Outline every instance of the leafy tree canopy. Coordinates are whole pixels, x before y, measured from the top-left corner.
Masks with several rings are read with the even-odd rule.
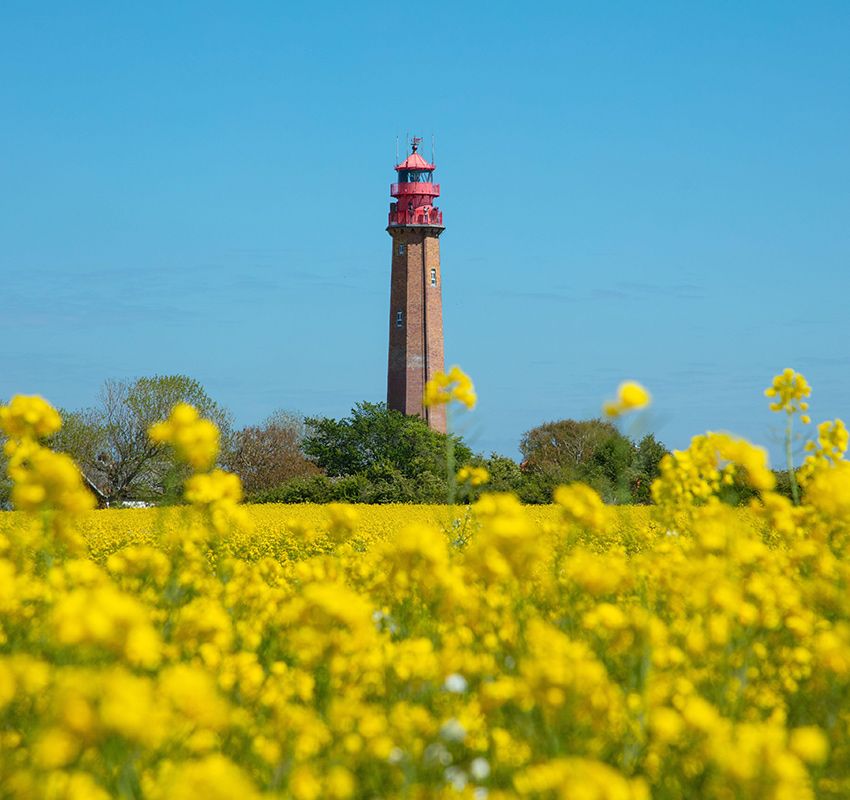
[[[566,419],[540,425],[527,432],[522,438],[520,448],[524,458],[523,467],[527,480],[520,489],[521,496],[528,502],[547,502],[556,484],[582,481],[593,487],[609,502],[648,502],[651,482],[658,475],[658,463],[666,450],[652,435],[647,436],[637,445],[623,434],[610,422],[597,419],[581,421]]]
[[[52,447],[73,456],[90,482],[107,502],[129,499],[159,499],[183,479],[163,445],[152,443],[146,433],[152,424],[167,417],[173,406],[180,402],[190,403],[197,408],[202,416],[212,419],[221,431],[223,448],[228,449],[232,430],[232,418],[229,412],[210,397],[198,381],[185,375],[141,377],[131,381],[106,380],[94,407],[74,412],[63,412],[63,428],[52,438]]]
[[[310,418],[306,419],[307,429],[303,444],[305,454],[330,476],[342,476],[363,474],[368,472],[386,474],[394,472],[407,479],[417,479],[426,474],[445,478],[449,436],[430,429],[425,421],[415,416],[407,416],[397,411],[388,409],[384,403],[363,402],[356,405],[349,416],[339,420],[328,418]],[[460,465],[469,462],[474,455],[459,437],[452,437],[455,462]]]
[[[627,457],[621,445],[625,443],[628,450],[632,444],[609,422],[596,419],[581,421],[566,419],[540,425],[525,433],[520,441],[520,449],[524,458],[524,465],[527,471],[541,473],[556,473],[565,476],[584,471],[588,466],[595,463],[603,465],[612,457]]]

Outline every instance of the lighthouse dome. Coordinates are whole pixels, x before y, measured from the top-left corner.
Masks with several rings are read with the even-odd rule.
[[[432,171],[435,169],[435,165],[429,163],[417,152],[412,152],[406,159],[395,167],[396,171],[406,170],[423,170]]]

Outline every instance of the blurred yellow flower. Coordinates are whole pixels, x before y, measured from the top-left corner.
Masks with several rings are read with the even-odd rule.
[[[807,726],[795,729],[791,732],[790,741],[790,749],[805,762],[811,764],[821,764],[826,760],[829,750],[829,741],[821,729],[815,726]]]
[[[152,425],[149,431],[149,437],[154,443],[168,444],[173,447],[178,458],[197,471],[206,471],[213,466],[218,456],[220,435],[217,426],[209,420],[200,418],[198,411],[192,406],[185,403],[178,403],[172,410],[167,420]]]
[[[609,523],[610,518],[609,511],[599,494],[592,488],[580,482],[576,482],[571,484],[559,486],[555,489],[553,500],[560,507],[566,519],[576,524],[585,526],[596,531],[603,531]]]
[[[202,473],[189,477],[186,482],[184,496],[187,501],[195,505],[234,504],[239,503],[242,498],[242,486],[238,475],[217,469],[207,473]]]
[[[21,442],[10,441],[5,449],[9,459],[7,473],[13,484],[11,499],[16,508],[27,511],[46,510],[77,512],[88,510],[95,507],[94,498],[84,484],[81,473],[71,457],[62,453],[57,453],[31,440],[25,440]]]
[[[624,381],[618,388],[616,400],[607,402],[603,405],[603,413],[609,417],[617,417],[631,411],[643,408],[649,405],[651,401],[651,395],[642,385],[634,381]]]
[[[0,429],[8,436],[13,439],[44,438],[51,435],[60,429],[62,424],[60,415],[46,400],[39,396],[15,395],[7,406],[0,406]]]
[[[779,412],[784,411],[789,414],[808,411],[808,403],[802,399],[811,395],[811,389],[804,376],[787,367],[783,372],[775,376],[771,386],[764,391],[765,396],[771,399],[770,410]],[[805,416],[804,423],[808,422],[809,418]]]
[[[490,476],[486,468],[481,466],[464,466],[459,469],[456,476],[457,483],[468,483],[474,487],[481,486],[489,482]]]
[[[448,373],[438,372],[426,383],[423,402],[428,407],[449,403],[455,401],[469,409],[473,409],[478,401],[471,378],[457,366],[452,366]]]

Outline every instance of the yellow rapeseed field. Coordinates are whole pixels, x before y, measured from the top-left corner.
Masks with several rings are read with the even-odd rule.
[[[118,797],[157,800],[407,798],[626,800],[693,798],[797,800],[850,797],[850,467],[844,459],[848,434],[840,420],[821,423],[799,475],[796,504],[774,492],[764,450],[726,434],[707,433],[664,460],[650,509],[610,509],[586,486],[559,487],[551,507],[526,509],[511,495],[486,494],[473,506],[241,506],[239,479],[214,468],[219,434],[186,405],[150,432],[195,470],[185,486],[185,507],[95,511],[73,462],[39,443],[61,423],[43,399],[18,397],[0,411],[16,511],[0,515],[0,797],[76,800]],[[789,369],[769,389],[775,412],[805,422],[808,385]],[[758,494],[748,509],[732,509],[717,499],[724,482],[745,480]],[[616,416],[649,401],[630,384],[609,411]],[[455,399],[446,380],[440,402],[475,402],[470,382]]]

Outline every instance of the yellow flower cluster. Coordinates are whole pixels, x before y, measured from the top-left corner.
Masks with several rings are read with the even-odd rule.
[[[831,465],[823,465],[819,468],[815,468],[806,474],[806,481],[804,485],[806,502],[816,511],[827,516],[840,516],[850,514],[850,462],[841,461]]]
[[[152,425],[149,431],[149,437],[153,442],[172,445],[179,459],[197,471],[208,471],[214,464],[219,452],[220,433],[216,425],[209,420],[201,418],[197,410],[189,404],[179,402],[172,410],[167,420]]]
[[[19,440],[30,439],[43,439],[57,432],[61,427],[61,419],[59,414],[46,400],[39,396],[15,395],[7,406],[0,406],[0,428],[8,437]]]
[[[616,400],[604,403],[603,412],[606,416],[614,418],[634,410],[643,408],[651,404],[651,396],[647,389],[635,381],[625,381],[619,385]]]
[[[236,503],[240,502],[242,498],[242,485],[237,475],[217,469],[207,473],[202,473],[191,476],[186,482],[184,496],[187,501],[196,505],[209,505],[221,501]]]
[[[469,409],[473,409],[477,402],[477,396],[471,378],[457,366],[452,366],[448,373],[439,372],[426,382],[423,403],[428,407],[445,404],[455,401]]]
[[[763,450],[726,434],[707,434],[666,460],[655,488],[656,508],[606,508],[588,486],[559,487],[553,507],[527,508],[509,494],[486,494],[466,512],[449,506],[259,506],[247,509],[252,527],[222,527],[214,537],[199,535],[192,508],[90,511],[74,518],[84,549],[75,554],[51,549],[29,535],[38,516],[19,511],[0,515],[0,794],[7,797],[168,799],[341,800],[371,797],[640,800],[688,797],[836,800],[850,796],[850,473],[842,425],[828,423],[798,507],[772,491]],[[216,470],[197,473],[187,481],[186,497],[195,507],[239,500],[238,482]],[[749,482],[759,493],[750,508],[731,508],[720,501],[720,491],[729,477]]]
[[[701,505],[719,502],[718,493],[723,485],[731,484],[737,476],[757,491],[767,491],[774,487],[775,479],[769,468],[766,450],[744,440],[725,433],[711,432],[693,437],[688,450],[673,452],[664,456],[660,464],[660,477],[653,483],[652,492],[654,502],[669,515]]]
[[[803,483],[815,472],[823,468],[836,465],[844,459],[848,446],[848,431],[844,423],[840,418],[833,421],[824,421],[818,425],[817,440],[807,442],[805,447],[807,455],[801,468],[800,478]]]
[[[80,472],[75,463],[69,456],[55,452],[33,441],[10,441],[5,448],[8,458],[8,475],[14,484],[11,499],[16,508],[29,511],[44,510],[54,510],[70,512],[83,511],[92,508],[94,504],[93,497],[83,484]]]
[[[764,391],[765,396],[772,399],[770,406],[771,411],[780,412],[784,411],[791,415],[802,411],[801,420],[805,425],[810,422],[809,416],[805,414],[809,407],[808,401],[803,400],[811,395],[811,388],[804,376],[790,368],[786,368],[783,372],[775,376],[771,386]]]
[[[484,467],[478,466],[464,466],[458,470],[456,478],[457,482],[462,484],[467,483],[474,487],[482,486],[488,483],[490,479],[489,471]]]
[[[167,420],[153,424],[148,433],[152,442],[171,445],[178,459],[193,469],[196,473],[186,479],[184,486],[184,498],[196,508],[205,510],[211,527],[220,534],[233,525],[245,525],[247,519],[239,505],[243,496],[241,481],[237,475],[218,469],[212,469],[219,455],[220,433],[213,421],[201,418],[195,407],[185,403],[178,403],[172,410]]]
[[[232,525],[245,525],[247,519],[239,505],[243,497],[241,481],[237,475],[219,469],[215,469],[207,473],[199,473],[187,478],[184,487],[184,499],[197,508],[206,509],[213,528],[220,533]]]
[[[554,502],[562,507],[565,518],[575,524],[585,526],[595,531],[603,531],[610,522],[610,511],[596,491],[583,483],[578,482],[558,487],[554,493]]]
[[[0,429],[8,438],[4,446],[4,452],[7,458],[7,474],[13,483],[11,499],[16,508],[27,511],[61,512],[72,513],[93,509],[94,499],[84,484],[80,471],[70,457],[46,447],[38,441],[55,433],[61,428],[61,415],[42,397],[17,395],[7,406],[0,406]],[[65,544],[73,543],[70,539]]]

